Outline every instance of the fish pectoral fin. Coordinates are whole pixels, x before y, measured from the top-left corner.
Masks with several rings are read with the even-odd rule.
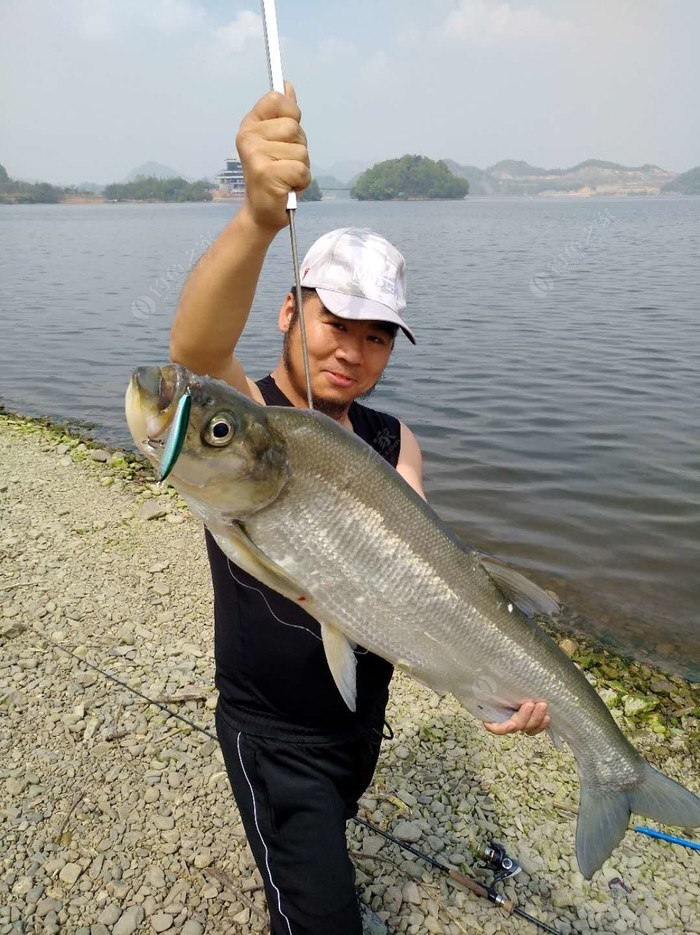
[[[517,606],[526,616],[531,617],[538,613],[549,614],[555,614],[559,612],[560,606],[546,591],[523,575],[492,556],[479,554],[478,559],[481,566],[508,600]]]
[[[296,603],[303,601],[305,610],[309,606],[310,598],[307,592],[300,588],[298,584],[264,554],[252,541],[239,523],[214,522],[207,520],[207,527],[224,554],[256,579]]]
[[[356,667],[357,663],[352,644],[340,630],[331,624],[321,622],[321,633],[327,661],[335,683],[343,699],[350,710],[356,712]]]

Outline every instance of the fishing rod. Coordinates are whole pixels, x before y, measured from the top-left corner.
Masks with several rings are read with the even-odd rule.
[[[634,831],[658,839],[671,843],[687,847],[695,850],[700,851],[700,842],[694,841],[657,831],[644,826],[634,826]]]
[[[291,244],[292,259],[294,271],[295,297],[299,320],[308,409],[313,409],[310,370],[304,313],[302,299],[300,271],[294,218],[297,207],[297,193],[293,190],[288,194],[287,207]],[[280,49],[275,0],[261,0],[263,23],[271,89],[284,95],[285,91]]]
[[[313,403],[305,319],[302,298],[298,251],[294,219],[297,206],[296,192],[292,190],[288,193],[287,205],[294,276],[295,300],[299,322],[308,409],[313,409]],[[276,11],[275,0],[261,0],[262,14],[267,57],[271,88],[281,94],[285,94]],[[191,408],[191,397],[188,389],[180,399],[174,416],[159,468],[159,480],[164,481],[170,473],[183,447],[188,427]]]
[[[520,872],[521,868],[519,864],[507,855],[504,848],[494,842],[480,852],[480,856],[490,869],[494,870],[494,879],[492,885],[488,887],[474,879],[411,846],[362,818],[355,816],[354,820],[371,831],[376,833],[449,876],[456,883],[466,888],[476,895],[489,901],[509,914],[515,914],[525,919],[542,930],[555,935],[560,935],[557,929],[552,928],[546,923],[536,918],[495,890],[495,884]]]

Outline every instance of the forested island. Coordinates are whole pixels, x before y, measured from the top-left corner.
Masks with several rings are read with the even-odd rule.
[[[0,164],[0,203],[19,204],[50,203],[58,203],[64,195],[65,189],[43,182],[31,183],[10,178],[4,166]]]
[[[687,195],[696,195],[700,194],[700,165],[679,175],[674,179],[663,186],[662,191]]]
[[[460,178],[452,174],[444,161],[435,161],[419,155],[406,155],[401,158],[380,162],[360,175],[351,190],[351,197],[361,201],[370,200],[406,200],[463,199],[469,191],[469,182],[464,178]]]
[[[316,179],[313,179],[306,189],[298,195],[298,200],[304,202],[317,202],[322,200],[322,192]]]

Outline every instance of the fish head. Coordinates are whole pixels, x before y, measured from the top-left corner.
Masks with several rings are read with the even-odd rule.
[[[199,376],[176,364],[161,367],[140,367],[133,373],[126,394],[126,415],[129,428],[136,445],[154,466],[159,471],[171,431],[184,431],[182,446],[168,479],[204,521],[213,517],[219,520],[242,519],[274,501],[287,482],[290,473],[285,442],[268,424],[265,409],[221,380]],[[178,405],[185,394],[191,398],[187,427],[179,425]]]

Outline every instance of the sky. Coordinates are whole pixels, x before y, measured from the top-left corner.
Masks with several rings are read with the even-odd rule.
[[[693,0],[357,0],[277,0],[284,72],[296,87],[314,169],[324,170],[348,159],[371,163],[411,153],[485,167],[507,157],[550,168],[570,166],[590,157],[631,165],[653,163],[679,173],[700,164],[700,54],[700,2]],[[161,162],[192,178],[214,175],[233,152],[238,123],[269,86],[259,3],[245,0],[0,0],[0,160],[11,176],[67,184],[117,181],[145,160]]]

